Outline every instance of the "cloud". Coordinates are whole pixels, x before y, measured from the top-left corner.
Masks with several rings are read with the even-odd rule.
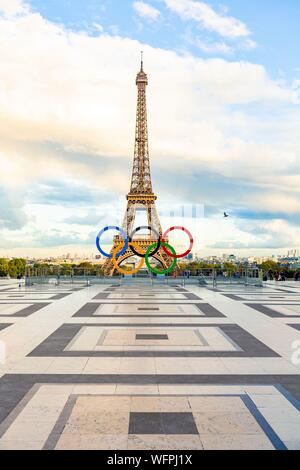
[[[46,234],[41,231],[36,233],[32,241],[32,245],[35,247],[57,247],[61,246],[82,245],[89,245],[94,244],[95,240],[95,233],[89,233],[88,236],[83,237],[81,233],[74,231],[75,230],[67,232],[60,230],[52,230]]]
[[[217,13],[214,9],[204,2],[189,0],[164,0],[167,7],[171,10],[176,13],[184,20],[193,20],[199,24],[203,28],[217,33],[222,36],[229,38],[235,38],[246,37],[250,35],[250,32],[245,23],[233,17]]]
[[[60,204],[66,206],[74,206],[83,205],[86,207],[89,205],[95,205],[101,201],[103,203],[108,197],[108,195],[94,188],[88,187],[79,181],[73,180],[69,180],[64,179],[63,181],[46,181],[38,183],[27,191],[27,201],[31,204],[36,204],[55,205]]]
[[[46,164],[48,172],[64,175],[75,170],[87,178],[98,178],[99,182],[126,191],[130,174],[136,94],[134,82],[141,43],[129,39],[102,34],[98,37],[90,37],[82,33],[74,33],[47,21],[37,13],[29,13],[21,17],[1,20],[0,39],[0,53],[2,68],[0,79],[1,130],[0,165],[15,178],[31,179],[43,174]],[[262,66],[246,63],[196,59],[192,57],[181,57],[173,52],[147,47],[145,51],[150,82],[149,123],[153,162],[156,155],[162,154],[167,158],[179,158],[183,150],[189,160],[193,159],[201,162],[219,160],[222,154],[244,154],[243,141],[229,141],[222,129],[224,121],[234,122],[238,120],[238,125],[250,129],[247,115],[241,112],[235,116],[223,106],[256,102],[292,102],[294,91],[270,79]],[[126,178],[121,174],[127,169]]]
[[[104,29],[102,25],[96,22],[93,22],[93,26],[97,31],[102,32],[103,32]]]
[[[98,223],[104,219],[104,215],[102,214],[100,215],[94,212],[91,212],[81,216],[74,215],[68,218],[66,218],[64,222],[67,224],[74,225],[81,225],[92,226],[96,227]]]
[[[280,220],[266,220],[264,221],[253,221],[246,223],[244,221],[236,224],[234,231],[234,236],[230,235],[225,235],[218,240],[210,243],[209,246],[212,249],[244,249],[251,250],[264,249],[281,250],[286,249],[289,247],[299,247],[300,231],[299,227],[291,227],[286,221]]]
[[[23,227],[27,223],[28,219],[24,210],[23,194],[19,194],[16,188],[13,192],[3,187],[0,187],[0,229],[4,228],[10,230],[18,230]]]
[[[18,14],[24,14],[29,12],[29,7],[21,0],[0,0],[0,13],[2,12],[5,16],[10,17],[14,16]]]
[[[257,42],[251,39],[247,39],[241,43],[239,47],[242,50],[252,50],[258,47],[258,46]]]
[[[206,54],[221,55],[232,55],[238,51],[249,51],[254,49],[258,46],[256,42],[252,39],[248,39],[236,42],[230,42],[223,40],[219,41],[215,41],[209,38],[205,38],[199,37],[190,27],[183,36],[184,40],[189,44],[196,47]],[[291,87],[295,90],[295,86]]]
[[[225,54],[232,54],[233,52],[233,48],[224,42],[211,42],[205,41],[199,38],[195,38],[197,39],[193,40],[194,45],[204,52],[206,53],[213,54],[218,53]]]
[[[152,21],[157,21],[161,15],[161,12],[157,9],[147,3],[146,3],[142,1],[136,1],[133,3],[133,7],[136,12],[140,17],[145,18]]]
[[[0,248],[2,249],[2,253],[9,256],[16,252],[23,257],[28,256],[35,251],[39,252],[39,256],[43,256],[50,253],[49,249],[56,248],[52,255],[57,256],[58,248],[62,248],[69,251],[71,249],[81,250],[87,248],[90,252],[95,246],[95,242],[97,231],[89,232],[82,234],[81,232],[74,230],[65,230],[53,228],[50,230],[41,230],[37,229],[31,234],[25,231],[15,232],[0,232]]]
[[[213,54],[232,55],[238,50],[248,51],[253,49],[257,47],[257,43],[255,41],[249,40],[234,45],[230,45],[224,41],[218,42],[209,41],[203,40],[197,37],[196,37],[192,39],[191,38],[190,43],[194,45],[198,48],[204,52],[208,54]]]
[[[295,95],[299,87],[272,78],[262,65],[247,62],[199,58],[145,45],[129,38],[100,33],[97,37],[80,32],[74,32],[48,21],[39,14],[28,10],[20,15],[0,17],[0,181],[12,194],[16,188],[25,195],[22,220],[22,207],[14,222],[2,222],[4,236],[8,243],[24,243],[34,247],[34,233],[55,229],[69,231],[72,221],[83,219],[97,207],[102,207],[107,200],[128,193],[131,173],[136,105],[135,77],[141,48],[145,50],[145,67],[149,77],[148,100],[150,148],[154,189],[161,200],[170,195],[174,198],[174,188],[179,199],[220,206],[226,204],[225,210],[235,209],[237,200],[241,206],[255,212],[261,210],[276,216],[286,210],[289,214],[285,227],[286,233],[294,233],[293,222],[299,214],[300,180],[300,145],[299,124],[300,114]],[[247,234],[231,225],[229,237],[247,239]],[[15,239],[5,232],[8,227],[21,228]],[[88,226],[78,229],[81,239],[86,239]],[[8,220],[3,211],[0,220]]]

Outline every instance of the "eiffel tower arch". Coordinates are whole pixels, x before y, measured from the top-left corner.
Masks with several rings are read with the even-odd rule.
[[[151,176],[148,137],[147,113],[146,94],[146,88],[148,84],[148,78],[143,68],[143,57],[141,63],[141,68],[136,78],[137,92],[137,108],[134,156],[130,191],[127,197],[127,207],[122,227],[125,233],[129,236],[134,229],[134,225],[136,217],[138,211],[145,211],[147,218],[147,226],[154,228],[149,234],[138,237],[134,237],[134,242],[140,249],[144,253],[149,246],[157,242],[157,237],[152,235],[156,232],[162,237],[162,229],[156,207],[157,196],[153,193]],[[153,258],[161,264],[164,269],[169,268],[173,260],[160,248]],[[111,259],[107,259],[104,265],[104,274],[110,276],[114,275],[115,267]],[[119,266],[126,260],[134,255],[129,246],[124,254],[116,258],[117,263]],[[122,237],[116,236],[114,239],[111,254],[115,251],[122,241]]]

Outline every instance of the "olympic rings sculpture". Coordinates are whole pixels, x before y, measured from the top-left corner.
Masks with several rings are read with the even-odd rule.
[[[179,226],[170,227],[162,236],[154,229],[150,226],[143,226],[137,227],[128,237],[124,230],[117,226],[107,226],[98,233],[96,240],[96,245],[99,252],[105,257],[111,259],[114,266],[117,271],[124,275],[129,275],[136,274],[143,266],[145,262],[149,271],[158,275],[168,274],[176,268],[177,260],[186,257],[192,250],[194,242],[192,235],[186,228]],[[189,239],[189,247],[183,254],[177,254],[174,248],[168,242],[168,234],[176,230],[182,231],[188,235]],[[120,233],[122,240],[113,250],[111,254],[104,251],[101,247],[100,240],[103,234],[106,234],[109,230],[114,230]],[[145,253],[144,251],[143,253],[138,243],[134,242],[133,238],[136,233],[145,229],[152,231],[158,241],[149,246]],[[133,254],[141,258],[141,260],[136,268],[129,271],[122,268],[118,265],[117,258],[123,255],[130,248]],[[161,247],[172,260],[172,262],[169,268],[161,270],[154,268],[150,263],[149,258],[154,257]]]

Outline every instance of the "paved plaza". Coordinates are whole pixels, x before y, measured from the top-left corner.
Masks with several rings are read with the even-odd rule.
[[[300,449],[300,369],[293,345],[300,340],[300,285],[292,282],[270,285],[261,288],[230,285],[213,289],[196,285],[138,284],[127,283],[86,286],[65,284],[58,286],[50,284],[19,288],[15,281],[1,280],[0,288],[0,449],[165,449]]]

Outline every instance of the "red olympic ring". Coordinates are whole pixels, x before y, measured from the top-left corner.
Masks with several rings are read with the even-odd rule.
[[[182,254],[178,255],[175,255],[169,251],[167,247],[165,245],[161,245],[166,254],[172,258],[180,259],[186,257],[192,250],[194,242],[192,235],[186,228],[178,226],[175,226],[170,228],[162,235],[162,242],[165,242],[167,239],[167,235],[171,232],[175,230],[180,230],[184,232],[189,236],[190,244],[188,250]]]

